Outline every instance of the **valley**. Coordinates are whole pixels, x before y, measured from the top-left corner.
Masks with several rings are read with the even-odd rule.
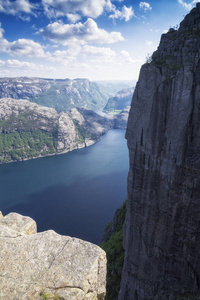
[[[100,89],[97,84],[93,83],[86,79],[64,80],[59,80],[21,77],[19,78],[1,78],[0,81],[0,98],[0,163],[4,163],[23,160],[68,152],[77,149],[89,146],[100,140],[100,137],[111,129],[125,129],[127,122],[130,105],[132,89],[128,89],[128,94],[122,90],[112,99],[112,103],[116,103],[117,113],[114,109],[103,115],[99,115],[93,111],[106,106],[110,101],[110,97],[107,104],[105,99],[109,89],[104,82],[107,92],[103,91],[103,84]],[[110,94],[116,86],[112,82]],[[119,107],[119,99],[122,106]],[[121,83],[121,87],[126,84]],[[98,101],[94,100],[98,97]],[[124,105],[122,104],[124,99]]]

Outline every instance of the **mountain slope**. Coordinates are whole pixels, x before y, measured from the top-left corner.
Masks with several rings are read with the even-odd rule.
[[[136,82],[135,80],[128,80],[122,81],[124,80],[118,81],[113,80],[109,81],[103,80],[100,81],[96,81],[96,82],[98,85],[103,94],[105,94],[107,97],[107,99],[111,97],[115,97],[113,96],[121,90],[124,89],[132,88],[130,87],[135,86]]]
[[[129,88],[127,89],[123,89],[118,92],[114,97],[109,98],[107,103],[103,110],[105,112],[107,112],[120,111],[124,109],[128,106],[130,106],[132,97],[134,90],[134,88]]]
[[[65,111],[75,107],[81,107],[95,110],[104,106],[107,100],[107,96],[101,92],[97,84],[86,79],[76,79],[72,80],[68,79],[61,80],[45,79],[37,78],[19,77],[14,78],[0,78],[0,98],[6,98],[25,99],[36,103],[44,106],[51,107],[55,108],[58,112]]]
[[[73,109],[66,113],[57,113],[55,109],[46,107],[25,100],[5,99],[0,99],[0,163],[26,159],[53,154],[57,154],[70,151],[79,148],[91,145],[92,144],[99,140],[100,136],[108,131],[113,125],[112,121],[105,118],[85,109]]]

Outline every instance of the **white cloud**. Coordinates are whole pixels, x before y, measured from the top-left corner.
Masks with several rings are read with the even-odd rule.
[[[122,50],[121,53],[124,57],[130,57],[130,55],[128,51],[124,50]]]
[[[77,57],[80,52],[81,48],[82,47],[79,46],[75,47],[71,47],[68,49],[63,51],[59,50],[58,50],[53,53],[47,53],[45,58],[50,61],[55,62],[59,62],[65,65],[66,65],[70,62],[74,61]]]
[[[28,14],[32,14],[35,9],[36,9],[38,5],[34,4],[29,2],[29,0],[17,0],[13,1],[9,0],[0,0],[0,12],[2,12],[9,15],[9,14],[14,15],[18,15],[22,13]]]
[[[44,7],[44,9],[48,17],[63,16],[68,14],[69,13],[74,13],[72,14],[78,13],[82,15],[87,17],[91,17],[95,18],[101,15],[103,12],[106,5],[106,0],[83,0],[85,1],[79,0],[73,0],[75,1],[69,0],[64,0],[66,1],[60,0],[42,0],[42,3]]]
[[[90,60],[94,60],[96,64],[97,63],[104,63],[113,62],[116,56],[116,53],[112,50],[110,48],[102,47],[96,47],[88,45],[84,45],[81,51],[81,53],[86,59],[87,57],[87,61]]]
[[[124,17],[125,21],[129,21],[134,15],[134,13],[132,7],[129,8],[125,6],[124,5],[122,11],[122,15],[121,19],[123,19]]]
[[[29,68],[36,69],[37,67],[37,65],[33,63],[27,62],[22,62],[18,60],[12,59],[14,60],[8,59],[10,60],[4,61],[0,60],[0,65],[1,67],[14,68]]]
[[[129,52],[125,50],[123,50],[122,49],[121,54],[123,58],[122,64],[123,63],[136,63],[141,62],[141,60],[137,60],[132,58]]]
[[[146,45],[149,46],[150,46],[154,43],[151,41],[146,41]]]
[[[35,57],[44,57],[45,55],[44,51],[41,45],[31,40],[27,39],[19,39],[13,42],[9,43],[8,42],[7,49],[8,53],[12,55],[20,56]]]
[[[52,74],[52,78],[54,73],[55,74],[56,70],[57,69],[53,67],[49,67],[41,64],[30,63],[32,62],[21,61],[14,59],[10,59],[6,61],[4,61],[0,60],[0,76],[2,77],[9,76],[7,77],[26,76],[45,77],[49,77],[49,74]]]
[[[77,14],[67,13],[66,15],[68,19],[71,23],[75,23],[82,18],[81,17],[79,14]]]
[[[129,8],[124,5],[121,11],[116,9],[113,9],[114,13],[112,15],[108,16],[113,19],[125,19],[126,22],[130,20],[133,16],[135,16],[134,12],[132,8],[133,7],[129,7]]]
[[[145,12],[152,9],[152,8],[149,3],[145,2],[140,2],[139,6],[141,10],[142,8]]]
[[[109,33],[103,29],[98,28],[96,22],[90,18],[84,23],[80,22],[76,24],[64,24],[60,22],[55,22],[49,25],[44,29],[40,29],[39,33],[43,35],[43,37],[47,38],[55,43],[59,43],[65,45],[71,45],[71,43],[78,43],[82,45],[88,43],[109,44],[124,40],[120,32],[113,32]]]
[[[0,39],[2,39],[3,38],[4,30],[1,26],[1,22],[0,25]]]
[[[1,26],[1,22],[0,24],[0,52],[3,52],[8,54],[12,56],[18,56],[37,57],[44,57],[45,55],[43,48],[40,44],[33,41],[29,39],[19,39],[15,41],[11,42],[10,42],[6,39],[3,36],[4,30]]]
[[[182,6],[188,10],[191,10],[192,6],[192,4],[188,4],[182,0],[178,0],[178,1]]]
[[[200,2],[200,0],[195,0],[189,3],[187,3],[182,0],[178,0],[178,1],[185,9],[189,11],[194,7],[196,3]]]

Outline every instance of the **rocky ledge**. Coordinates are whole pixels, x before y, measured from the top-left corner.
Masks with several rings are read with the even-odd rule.
[[[51,230],[45,232],[37,233],[37,226],[33,219],[15,213],[11,213],[3,217],[0,212],[0,258],[1,262],[0,267],[0,295],[1,300],[16,299],[29,299],[31,300],[38,299],[87,300],[103,300],[106,292],[106,255],[104,251],[95,245],[85,241],[67,236],[62,236]]]

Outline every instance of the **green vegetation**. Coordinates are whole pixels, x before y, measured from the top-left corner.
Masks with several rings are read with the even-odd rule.
[[[78,137],[76,141],[78,142],[82,142],[84,143],[86,138],[94,139],[95,141],[96,137],[88,133],[86,129],[78,123],[78,121],[74,119],[72,119],[74,123],[75,127]]]
[[[35,157],[42,155],[46,155],[55,153],[57,148],[57,141],[56,136],[52,133],[43,131],[39,129],[37,130],[28,132],[24,131],[18,131],[7,133],[0,133],[0,163],[3,163],[11,161],[17,161]]]
[[[156,51],[154,51],[151,57],[151,61],[148,63],[152,63],[158,66],[162,66],[166,65],[166,59],[162,57],[160,57],[160,55],[157,49]]]
[[[73,120],[75,127],[78,137],[77,142],[85,142],[85,140],[88,136],[88,134],[85,128],[80,125],[77,120],[73,119]]]
[[[124,257],[124,252],[122,244],[123,235],[122,230],[123,224],[125,219],[126,209],[126,203],[125,201],[121,208],[117,210],[115,215],[113,221],[108,224],[105,230],[105,234],[103,238],[103,241],[100,246],[107,254],[107,277],[106,300],[113,300],[117,299],[118,293],[120,289],[120,285],[122,269],[123,265]]]

